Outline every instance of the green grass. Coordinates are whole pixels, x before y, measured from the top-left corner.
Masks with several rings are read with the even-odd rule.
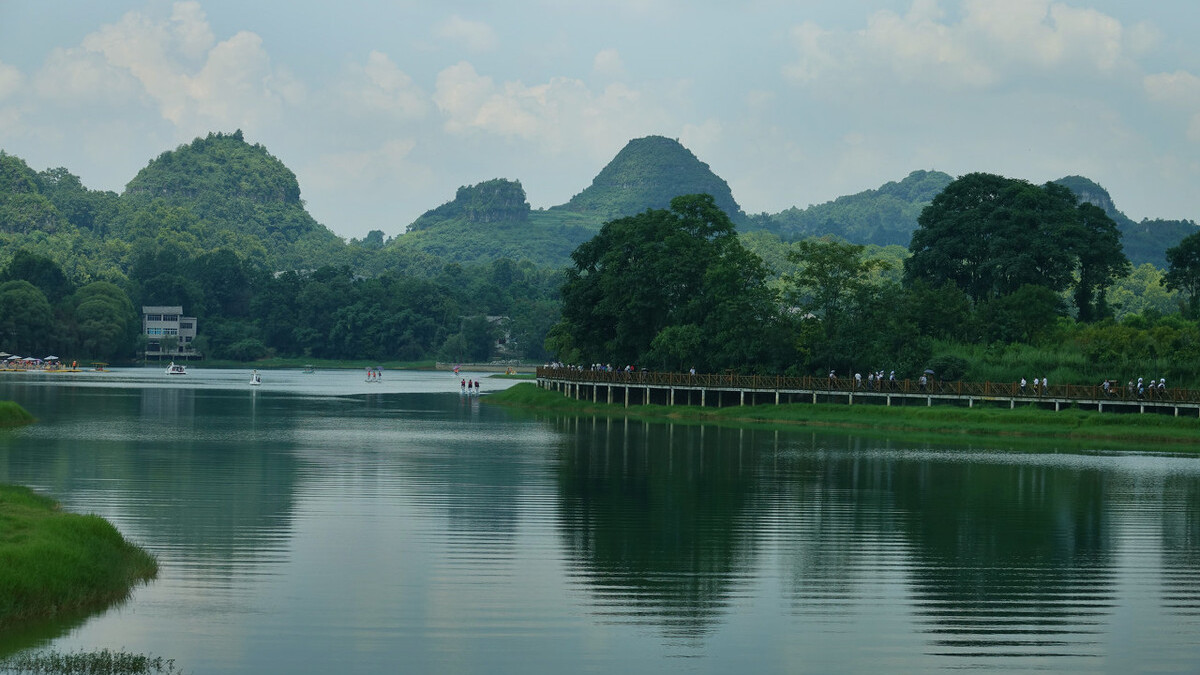
[[[0,486],[0,627],[40,621],[101,608],[126,598],[133,586],[157,575],[157,563],[151,555],[126,541],[109,522],[96,515],[80,515],[63,512],[54,501],[19,486]]]
[[[1126,447],[1200,451],[1200,421],[1194,417],[1176,417],[1167,415],[1102,413],[1072,409],[1055,412],[1030,406],[1013,409],[981,407],[921,406],[889,407],[874,405],[803,404],[716,407],[639,405],[626,408],[622,405],[572,400],[559,393],[538,388],[535,383],[521,383],[506,390],[490,394],[485,400],[490,403],[566,413],[598,414],[678,421],[689,421],[776,426],[796,425],[870,431],[886,431],[935,435],[944,439],[955,436],[997,436],[1113,443]]]
[[[20,426],[31,423],[35,421],[32,415],[15,402],[9,401],[0,401],[0,428],[10,428]]]

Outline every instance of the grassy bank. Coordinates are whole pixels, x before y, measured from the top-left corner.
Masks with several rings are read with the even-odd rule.
[[[98,516],[72,514],[61,511],[55,502],[22,487],[0,485],[0,629],[22,623],[35,622],[102,608],[127,597],[134,586],[157,575],[157,563],[151,555],[126,541],[109,522]]]
[[[532,383],[521,383],[503,391],[490,394],[485,400],[491,403],[567,413],[604,414],[654,419],[743,424],[790,425],[858,430],[882,430],[911,433],[968,436],[1003,436],[1090,441],[1116,441],[1131,447],[1193,451],[1200,451],[1200,420],[1190,417],[1178,418],[1166,415],[1101,413],[1072,409],[1057,412],[1030,407],[1016,409],[939,407],[890,407],[870,405],[805,404],[743,406],[720,408],[648,405],[634,406],[576,401],[557,393],[541,389]]]
[[[18,404],[11,401],[0,401],[0,428],[10,428],[32,423],[34,420],[33,416]]]

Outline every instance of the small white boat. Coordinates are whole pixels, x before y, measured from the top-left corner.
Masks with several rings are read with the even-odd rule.
[[[249,383],[252,386],[257,386],[261,385],[261,376],[255,369],[252,373]]]
[[[178,365],[173,362],[172,361],[165,371],[166,375],[186,375],[186,367],[182,365]]]

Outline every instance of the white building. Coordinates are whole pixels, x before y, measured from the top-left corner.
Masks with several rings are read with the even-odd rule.
[[[142,306],[143,333],[146,337],[146,358],[159,360],[170,359],[188,359],[201,357],[193,348],[193,342],[197,334],[197,322],[195,317],[182,316],[182,306]]]

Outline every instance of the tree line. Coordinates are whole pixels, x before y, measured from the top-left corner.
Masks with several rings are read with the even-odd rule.
[[[705,195],[678,197],[666,208],[608,222],[596,237],[575,250],[562,292],[562,319],[550,330],[547,345],[563,363],[656,369],[801,374],[894,371],[907,378],[929,369],[946,378],[1014,380],[1024,375],[1054,376],[1056,382],[1098,382],[1101,378],[1151,375],[1194,384],[1200,376],[1200,330],[1197,326],[1197,293],[1200,289],[1200,233],[1167,252],[1171,266],[1160,282],[1185,300],[1177,311],[1167,314],[1151,310],[1117,319],[1108,291],[1131,271],[1115,224],[1099,207],[1077,201],[1069,189],[1054,183],[1039,185],[988,174],[969,174],[949,184],[923,212],[900,270],[888,261],[865,256],[865,247],[830,238],[801,240],[787,247],[788,272],[774,279],[762,259],[744,247],[728,217]]]
[[[198,319],[198,335],[193,346],[204,358],[250,361],[270,356],[391,361],[487,361],[498,356],[526,360],[544,360],[544,337],[557,315],[557,272],[503,259],[486,266],[465,267],[451,263],[430,278],[391,273],[365,278],[346,266],[326,266],[313,270],[276,273],[225,248],[192,257],[177,247],[167,246],[140,254],[134,261],[123,286],[101,280],[76,287],[52,259],[20,250],[0,274],[0,350],[39,357],[51,353],[115,363],[135,361],[145,349],[140,312],[141,305],[179,305]]]

